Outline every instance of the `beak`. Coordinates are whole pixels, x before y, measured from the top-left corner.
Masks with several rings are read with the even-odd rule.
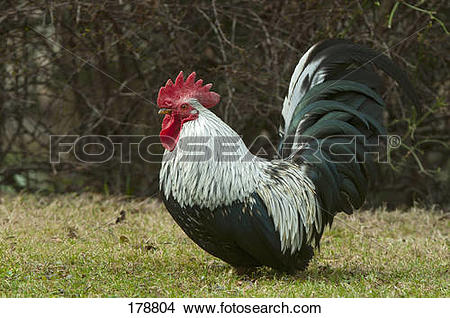
[[[161,108],[158,112],[158,114],[169,114],[173,111],[171,109],[165,108]]]

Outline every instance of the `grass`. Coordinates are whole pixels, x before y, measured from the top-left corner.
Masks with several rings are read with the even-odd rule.
[[[43,197],[27,194],[0,197],[0,296],[5,297],[256,297],[449,297],[449,266],[448,249],[449,219],[447,214],[413,208],[407,212],[363,211],[350,216],[340,215],[331,229],[326,231],[319,251],[307,271],[292,275],[283,274],[264,267],[249,276],[238,276],[230,266],[211,256],[192,243],[176,225],[162,205],[156,201],[121,198],[92,194]]]

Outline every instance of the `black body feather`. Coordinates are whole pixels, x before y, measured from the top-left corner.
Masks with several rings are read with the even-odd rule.
[[[191,239],[204,250],[213,255],[236,267],[255,267],[265,265],[283,271],[291,272],[305,269],[313,255],[313,250],[304,237],[302,249],[294,254],[286,254],[281,252],[281,244],[279,234],[275,229],[272,218],[268,214],[265,205],[257,195],[253,195],[253,204],[235,203],[229,206],[221,206],[214,210],[207,209],[194,206],[187,208],[182,208],[171,196],[167,199],[163,198],[164,203],[176,222]]]

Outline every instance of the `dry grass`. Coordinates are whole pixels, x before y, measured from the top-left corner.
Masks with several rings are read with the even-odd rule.
[[[54,296],[77,297],[176,297],[180,296],[203,297],[406,297],[449,297],[448,249],[449,217],[441,213],[414,209],[407,212],[366,211],[350,216],[340,215],[331,231],[327,231],[323,239],[321,252],[317,254],[308,270],[293,276],[262,268],[250,277],[238,277],[228,265],[204,252],[189,240],[174,223],[164,208],[157,201],[109,197],[93,194],[44,197],[25,194],[18,196],[3,196],[0,200],[0,297],[50,297]]]

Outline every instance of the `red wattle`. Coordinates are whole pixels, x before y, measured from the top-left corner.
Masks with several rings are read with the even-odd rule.
[[[164,118],[162,124],[162,129],[160,133],[160,139],[162,144],[164,148],[172,152],[178,141],[181,129],[182,123],[179,117],[167,114]]]

